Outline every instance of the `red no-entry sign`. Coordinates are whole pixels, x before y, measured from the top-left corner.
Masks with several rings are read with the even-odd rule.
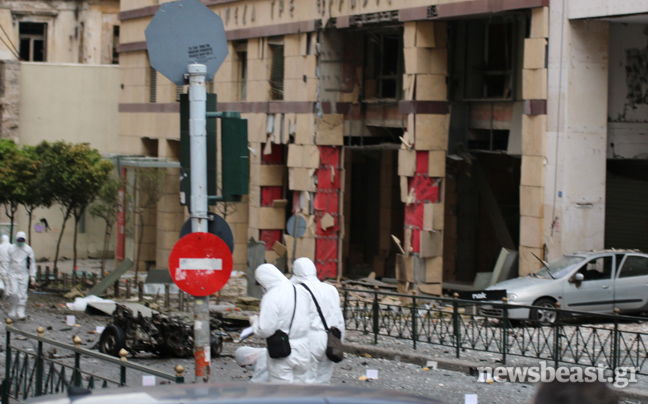
[[[210,233],[197,232],[188,234],[180,239],[174,246],[169,259],[169,268],[171,277],[175,283],[181,290],[194,296],[208,296],[220,290],[229,280],[233,266],[232,254],[226,243],[218,237]]]

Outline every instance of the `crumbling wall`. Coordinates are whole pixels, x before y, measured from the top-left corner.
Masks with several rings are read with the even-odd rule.
[[[545,195],[545,163],[547,119],[546,108],[537,110],[530,106],[537,104],[546,104],[548,87],[547,82],[548,73],[546,55],[549,32],[549,9],[546,7],[533,9],[529,37],[525,39],[524,50],[522,97],[525,101],[525,109],[522,119],[522,169],[520,183],[520,232],[519,255],[519,275],[525,275],[536,270],[539,262],[532,256],[544,257],[543,223],[545,210],[543,202]]]
[[[610,24],[610,43],[614,45],[610,47],[608,121],[607,158],[648,158],[648,25],[640,24]]]
[[[9,61],[5,60],[0,62],[0,138],[8,139],[12,139],[17,142],[19,141],[20,99],[20,85],[21,63],[14,61]]]
[[[113,26],[118,25],[119,1],[115,0],[48,1],[38,0],[16,0],[3,2],[3,8],[0,12],[0,21],[8,37],[5,43],[0,43],[0,59],[17,60],[20,46],[19,31],[21,22],[34,22],[47,24],[46,36],[46,61],[56,63],[112,64]]]
[[[441,284],[443,275],[444,207],[443,185],[446,174],[446,156],[448,144],[450,113],[447,104],[447,84],[448,66],[447,27],[444,22],[413,22],[405,24],[404,41],[405,74],[403,87],[405,100],[417,101],[413,111],[407,115],[407,131],[404,136],[398,160],[398,172],[401,184],[401,199],[405,204],[405,235],[404,245],[405,255],[399,277],[399,289],[405,292],[408,288],[407,283],[417,284],[420,291],[433,294],[441,294]],[[430,110],[417,110],[417,103],[430,105]]]
[[[531,175],[538,176],[545,184],[545,193],[543,235],[546,261],[552,260],[564,254],[585,250],[604,248],[605,218],[606,164],[608,107],[609,23],[604,21],[568,21],[559,13],[562,8],[559,1],[551,10],[549,57],[549,69],[556,74],[550,75],[547,123],[546,158],[538,157],[535,166],[526,165],[524,158],[522,165],[522,182]],[[521,249],[520,262],[522,275],[524,259],[534,260],[533,256],[526,259]],[[540,175],[532,173],[547,164]],[[521,227],[521,239],[525,233]]]

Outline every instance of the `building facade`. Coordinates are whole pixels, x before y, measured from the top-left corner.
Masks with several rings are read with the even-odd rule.
[[[250,150],[250,195],[227,216],[235,234],[235,266],[243,271],[247,265],[246,245],[249,238],[265,242],[267,262],[274,262],[286,246],[289,255],[313,258],[322,277],[375,275],[398,278],[403,285],[416,284],[423,292],[440,293],[442,280],[472,280],[477,272],[491,272],[501,248],[519,251],[522,274],[537,267],[531,252],[543,256],[548,78],[547,49],[549,29],[549,0],[432,2],[428,0],[393,1],[213,0],[204,2],[224,20],[230,54],[207,89],[218,94],[218,111],[239,111],[248,119]],[[148,61],[144,31],[159,6],[150,0],[122,2],[120,57],[123,89],[120,100],[120,143],[124,151],[171,159],[179,157],[179,93],[184,92],[153,70]],[[174,194],[157,205],[157,227],[147,247],[159,266],[164,266],[186,214]],[[295,239],[287,234],[286,219],[295,214],[303,217],[307,230]],[[169,178],[178,183],[178,172],[171,171]]]
[[[117,46],[119,39],[119,0],[57,1],[24,0],[20,1],[4,1],[0,6],[0,121],[0,138],[12,139],[20,145],[35,145],[45,140],[52,142],[60,140],[75,143],[87,143],[104,154],[116,154],[119,150],[117,136],[119,115],[117,108],[120,85]],[[37,209],[33,218],[32,241],[37,259],[54,257],[55,248],[62,222],[62,215],[57,206],[50,209]],[[104,224],[86,215],[79,228],[81,235],[78,244],[79,257],[98,256],[103,251]],[[71,258],[73,231],[69,221],[61,246],[61,256]],[[27,231],[28,219],[25,211],[20,208],[15,229]],[[8,220],[0,210],[0,232],[9,232]]]
[[[549,72],[546,153],[544,216],[544,239],[546,257],[553,258],[570,251],[606,248],[630,248],[648,251],[648,219],[645,201],[648,183],[645,175],[648,149],[645,136],[648,113],[644,93],[648,22],[648,1],[622,1],[618,2],[573,0],[565,1],[551,0],[550,35],[548,59]]]

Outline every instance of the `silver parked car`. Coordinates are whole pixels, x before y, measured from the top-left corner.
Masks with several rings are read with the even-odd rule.
[[[554,323],[557,318],[557,311],[541,309],[556,308],[559,301],[561,309],[586,312],[612,314],[617,307],[622,313],[637,313],[648,311],[648,255],[634,250],[605,250],[565,255],[550,263],[542,262],[542,269],[529,275],[501,282],[489,287],[488,290],[506,290],[508,301],[511,305],[539,306],[538,309],[521,308],[509,310],[508,318],[516,320],[529,320],[541,323]],[[502,317],[502,309],[491,306],[482,306],[480,310],[482,315]]]

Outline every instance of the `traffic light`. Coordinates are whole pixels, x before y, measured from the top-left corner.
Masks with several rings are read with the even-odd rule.
[[[215,94],[207,94],[206,107],[207,111],[206,124],[207,146],[207,187],[209,205],[214,205],[218,202],[236,202],[241,201],[243,195],[248,194],[249,172],[249,157],[248,153],[247,120],[240,118],[240,114],[235,112],[216,113],[217,98]],[[191,186],[189,122],[190,111],[188,94],[182,94],[180,98],[180,153],[181,175],[180,183],[181,205],[186,206],[190,205]],[[218,168],[217,119],[221,119],[221,140],[222,160],[220,166],[222,173],[222,179],[220,196],[217,187],[217,176]]]

